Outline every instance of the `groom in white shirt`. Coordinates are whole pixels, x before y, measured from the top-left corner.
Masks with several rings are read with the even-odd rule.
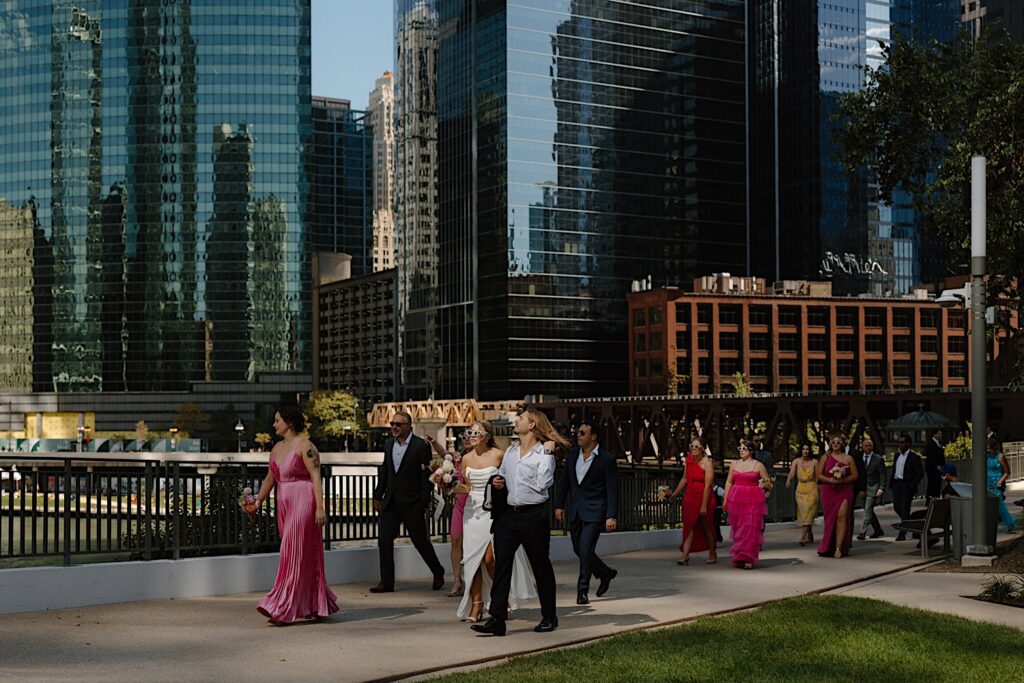
[[[526,409],[516,416],[514,429],[520,444],[511,446],[506,452],[500,469],[491,482],[496,497],[507,493],[507,503],[503,506],[495,502],[495,510],[501,509],[493,524],[493,541],[495,564],[489,609],[490,618],[484,623],[471,625],[475,632],[500,636],[505,636],[514,559],[519,546],[523,547],[532,569],[541,606],[542,620],[533,630],[540,633],[553,631],[558,625],[555,604],[556,582],[549,555],[550,543],[550,523],[547,503],[555,472],[554,441],[541,442],[539,435],[557,435],[544,414],[534,409]]]

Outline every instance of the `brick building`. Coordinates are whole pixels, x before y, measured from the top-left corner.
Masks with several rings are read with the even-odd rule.
[[[769,294],[763,280],[752,278],[731,278],[726,275],[697,279],[693,293],[670,287],[628,294],[629,317],[630,391],[634,395],[731,393],[734,374],[740,372],[756,392],[797,392],[886,389],[945,390],[969,386],[970,377],[968,315],[964,309],[945,309],[927,298],[908,299],[832,297],[828,283],[778,282]]]

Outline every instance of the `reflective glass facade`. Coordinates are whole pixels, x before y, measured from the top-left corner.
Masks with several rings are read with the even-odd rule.
[[[312,97],[312,140],[309,157],[310,194],[308,203],[307,224],[313,238],[313,248],[319,251],[342,252],[352,256],[351,272],[355,277],[373,272],[373,233],[372,229],[374,172],[373,155],[374,139],[373,126],[369,124],[367,112],[351,109],[347,100]]]
[[[308,235],[303,223],[308,186],[303,159],[310,132],[310,0],[264,0],[258,3],[221,0],[15,0],[5,3],[0,20],[0,225],[4,276],[0,299],[4,320],[17,319],[0,351],[0,392],[78,392],[181,389],[191,380],[253,380],[260,371],[308,370],[310,326]]]
[[[406,398],[474,396],[485,400],[539,394],[570,396],[623,394],[627,389],[626,296],[634,279],[650,277],[656,283],[681,283],[711,271],[745,271],[747,261],[745,135],[745,3],[740,0],[667,0],[656,4],[597,0],[436,1],[437,20],[437,127],[438,187],[436,349],[426,345],[422,366],[437,369],[432,379],[415,388],[405,385]],[[416,367],[406,356],[406,378]]]
[[[936,280],[941,274],[941,253],[923,237],[921,222],[905,193],[896,192],[891,205],[879,202],[868,168],[849,173],[840,165],[833,137],[840,96],[863,87],[864,66],[878,68],[882,57],[881,44],[890,41],[894,31],[922,40],[952,41],[958,28],[959,0],[807,0],[800,2],[752,0],[749,7],[750,44],[750,108],[751,226],[754,274],[770,279],[831,278],[836,293],[905,294],[914,284]]]

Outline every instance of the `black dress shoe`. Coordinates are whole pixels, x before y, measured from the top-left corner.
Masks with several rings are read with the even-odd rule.
[[[617,576],[617,570],[612,569],[608,575],[600,580],[599,586],[596,592],[596,597],[601,597],[606,594],[610,586],[611,581]]]
[[[372,593],[387,593],[394,592],[394,586],[387,586],[382,583],[377,585],[370,588],[369,591]]]
[[[541,633],[552,632],[558,627],[558,621],[557,616],[549,619],[545,617],[533,630],[536,632]]]
[[[907,536],[903,533],[899,533],[896,538],[895,540],[898,541],[905,541]]]
[[[861,533],[856,536],[857,541],[858,540],[866,540],[866,535],[863,533]]]
[[[876,539],[881,538],[885,536],[885,534],[881,532],[876,532],[878,533],[873,533],[870,537],[870,539]]]
[[[432,589],[436,591],[444,587],[445,583],[445,572],[440,572],[442,573],[434,574],[433,578]]]
[[[577,597],[576,602],[577,605],[585,605],[589,604],[589,599],[586,593],[580,592]]]
[[[506,625],[504,620],[498,619],[492,616],[487,621],[482,624],[474,624],[470,627],[475,632],[497,636],[506,636]]]

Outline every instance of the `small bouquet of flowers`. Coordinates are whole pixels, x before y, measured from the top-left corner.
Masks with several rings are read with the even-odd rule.
[[[773,489],[774,485],[772,479],[768,478],[761,478],[759,481],[759,486],[765,493],[769,493]]]
[[[430,463],[430,472],[429,479],[443,496],[449,496],[456,492],[456,488],[461,483],[459,473],[459,466],[461,459],[458,455],[451,453],[446,453],[442,456],[435,456]]]
[[[666,502],[671,496],[671,488],[666,485],[660,485],[657,489],[657,501],[661,503],[662,502]]]
[[[846,477],[849,473],[849,468],[844,465],[834,465],[829,471],[830,476],[837,482],[842,479]]]
[[[256,501],[251,488],[246,486],[242,491],[238,501],[240,506],[246,514],[252,517],[256,514]]]

